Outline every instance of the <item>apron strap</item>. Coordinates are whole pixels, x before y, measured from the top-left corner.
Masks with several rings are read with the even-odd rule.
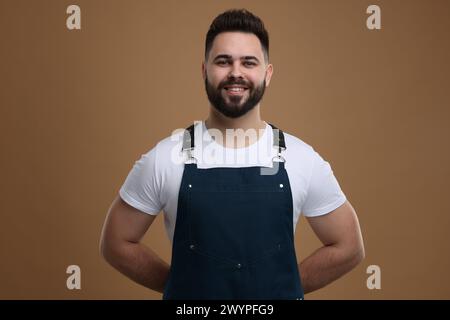
[[[194,123],[192,125],[186,128],[184,132],[183,139],[182,152],[187,151],[190,159],[196,159],[192,156],[192,152],[195,146],[194,136]],[[278,149],[278,157],[281,157],[281,151],[285,150],[286,148],[284,135],[282,130],[277,128],[274,124],[268,123],[272,127],[273,135],[273,146]]]
[[[193,124],[184,130],[183,139],[182,152],[187,152],[188,156],[188,161],[192,159],[195,163],[196,161],[197,160],[193,157],[192,153],[194,149],[194,124]]]
[[[281,151],[285,150],[286,148],[285,142],[284,135],[282,130],[277,128],[276,126],[270,123],[268,124],[272,127],[273,135],[273,146],[278,149],[278,155],[281,156]]]
[[[194,124],[185,129],[183,139],[183,146],[182,151],[183,151],[195,148],[194,147]]]

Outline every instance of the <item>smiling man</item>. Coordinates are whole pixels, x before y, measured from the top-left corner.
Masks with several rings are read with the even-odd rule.
[[[272,65],[268,64],[268,58],[263,56],[260,41],[254,34],[239,32],[224,32],[217,35],[215,39],[216,44],[213,49],[213,57],[209,58],[211,47],[206,49],[206,55],[205,53],[206,64],[203,64],[203,71],[205,82],[206,91],[212,106],[216,108],[219,113],[231,118],[239,118],[257,106],[262,98],[272,74]],[[241,50],[244,43],[248,53],[253,55],[247,55]],[[246,78],[244,79],[241,74],[241,68],[245,70]]]
[[[112,266],[136,282],[162,293],[164,299],[304,299],[304,294],[323,287],[353,269],[364,258],[364,246],[356,213],[341,189],[329,164],[309,144],[261,119],[260,113],[261,101],[273,73],[273,67],[269,62],[269,37],[262,20],[246,10],[229,10],[216,17],[212,23],[206,36],[205,58],[202,64],[202,75],[210,104],[208,117],[162,140],[136,162],[108,212],[101,238],[101,253]],[[156,217],[162,210],[168,236],[172,243],[172,258],[170,266],[140,241]],[[301,262],[297,261],[294,242],[294,233],[300,214],[304,215],[323,245]],[[209,153],[215,161],[206,161],[205,152]],[[282,109],[283,105],[271,106]]]

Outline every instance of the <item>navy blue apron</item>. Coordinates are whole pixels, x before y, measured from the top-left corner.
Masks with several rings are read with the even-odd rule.
[[[174,233],[170,273],[164,289],[163,299],[283,299],[298,300],[303,299],[303,293],[294,246],[292,194],[288,177],[283,161],[274,161],[275,171],[271,174],[262,174],[263,167],[219,168],[198,169],[196,163],[184,163],[184,169],[179,193],[176,224]],[[188,151],[191,158],[194,146],[194,127],[192,124],[185,132],[182,151]],[[274,134],[274,145],[278,150],[278,159],[283,160],[280,152],[286,148],[283,133],[270,123]]]

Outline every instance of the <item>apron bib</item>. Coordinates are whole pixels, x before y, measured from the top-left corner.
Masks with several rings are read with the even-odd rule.
[[[261,174],[264,167],[218,168],[198,169],[196,163],[185,163],[179,193],[176,222],[173,241],[172,258],[169,275],[162,299],[186,300],[191,299],[285,299],[298,300],[303,299],[303,294],[294,245],[292,196],[288,176],[283,162],[274,161],[274,171],[270,174]],[[270,124],[274,134],[274,145],[278,150],[278,160],[284,160],[281,156],[281,151],[285,149],[284,137],[282,131]],[[194,126],[192,125],[184,132],[183,151],[191,152],[195,146],[194,141]]]

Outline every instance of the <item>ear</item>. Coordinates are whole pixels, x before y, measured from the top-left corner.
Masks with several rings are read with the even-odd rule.
[[[206,64],[204,60],[202,63],[202,75],[204,81],[206,78]]]
[[[273,66],[272,64],[268,64],[266,68],[266,74],[265,79],[266,83],[266,87],[268,87],[273,73]]]

